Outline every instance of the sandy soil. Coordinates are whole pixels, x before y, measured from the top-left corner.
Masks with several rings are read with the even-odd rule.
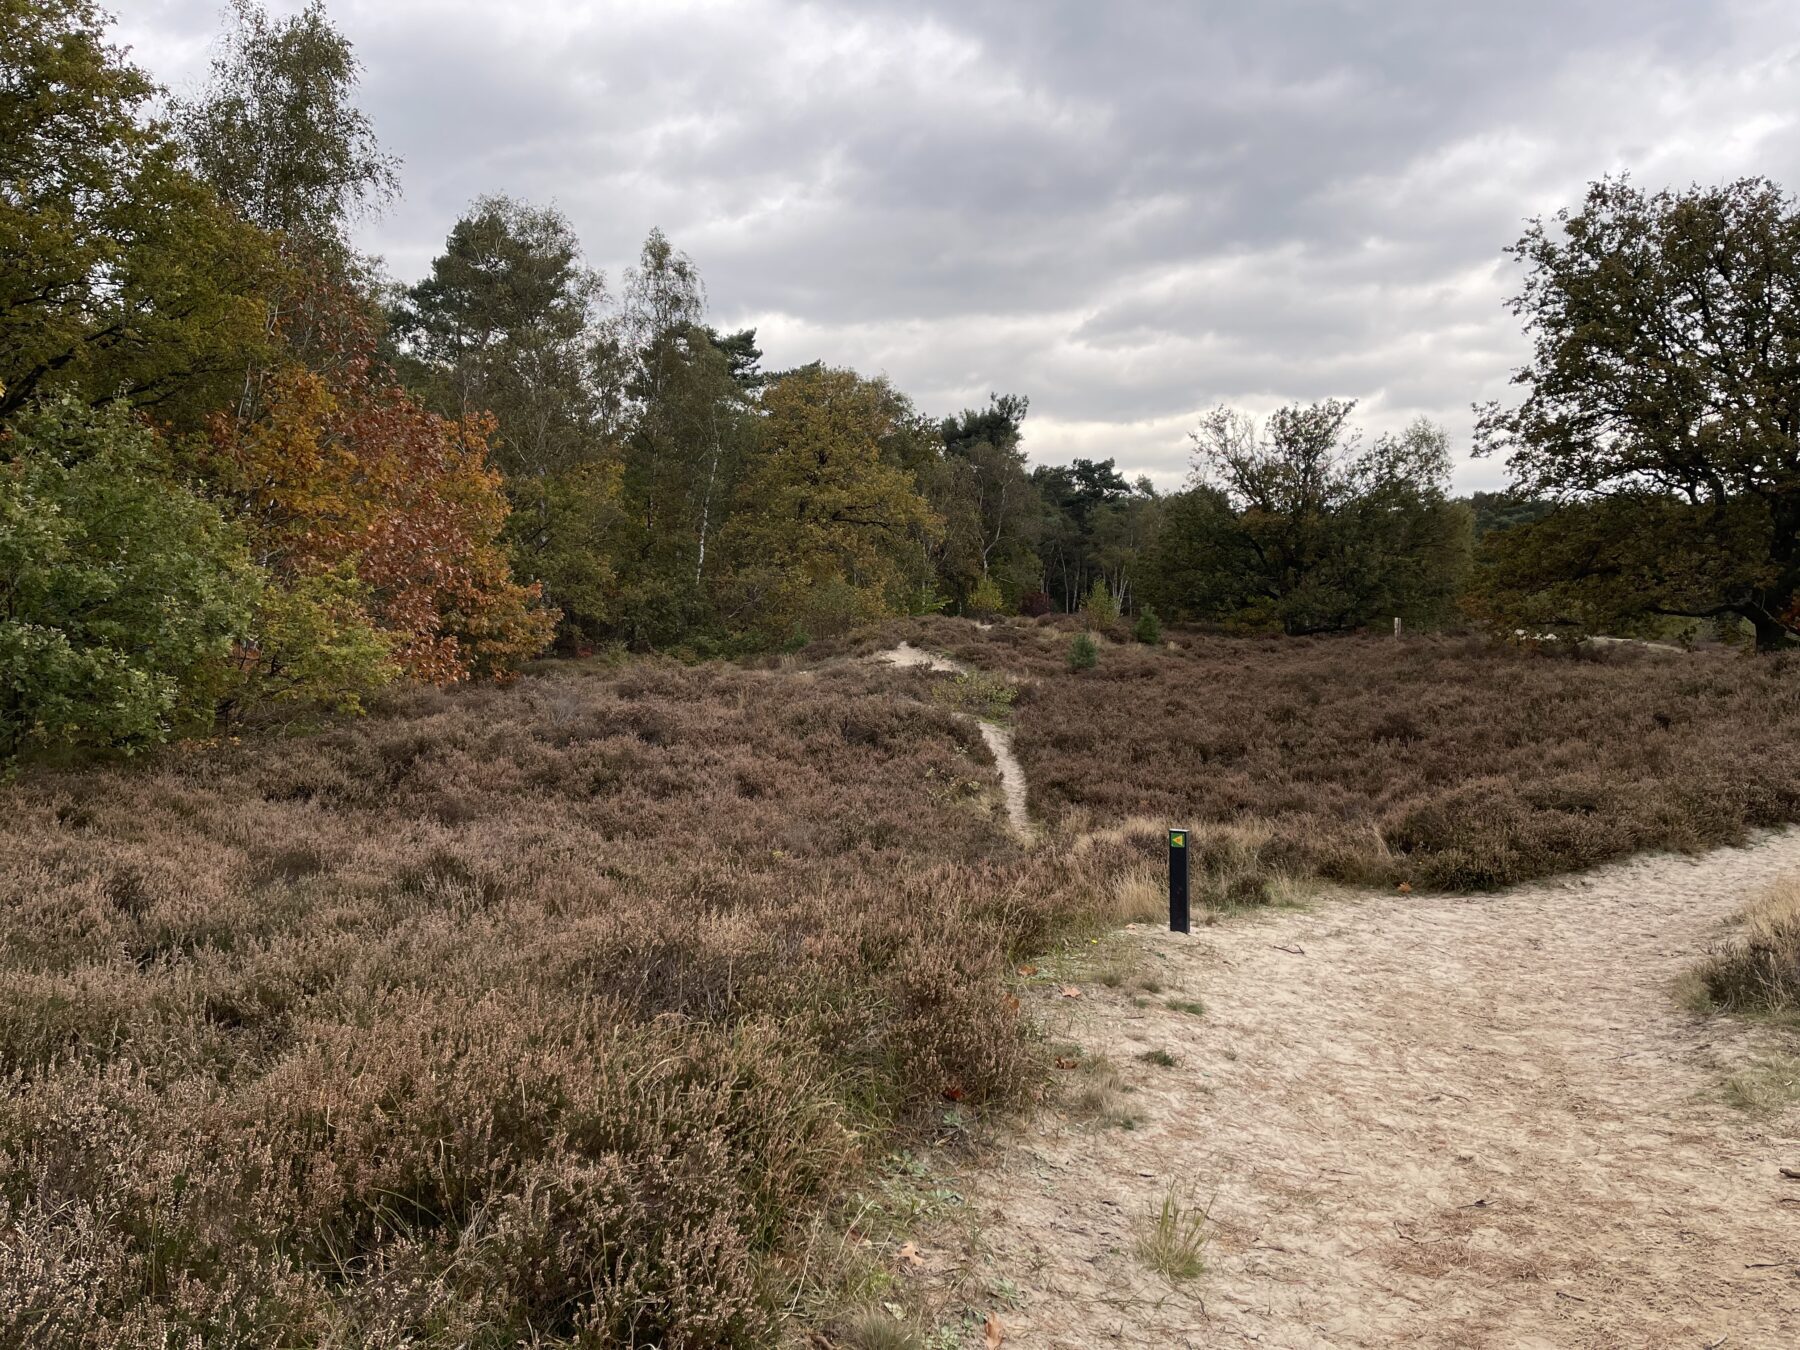
[[[1769,1045],[1769,1030],[1683,1012],[1669,989],[1754,889],[1800,866],[1800,830],[1701,858],[1649,858],[1488,898],[1330,896],[1305,911],[1275,911],[1182,937],[1141,929],[1127,937],[1161,992],[1083,984],[1080,999],[1044,991],[1046,1013],[1089,1052],[1106,1054],[1123,1074],[1137,1128],[1124,1131],[1049,1108],[967,1186],[981,1236],[970,1251],[938,1251],[934,1260],[1014,1299],[999,1310],[1009,1347],[1165,1346],[1366,1347],[1789,1347],[1800,1345],[1800,1182],[1782,1179],[1779,1166],[1800,1167],[1800,1115],[1758,1118],[1726,1103],[1721,1083]],[[1199,1278],[1172,1288],[1133,1254],[1136,1235],[1172,1185],[1210,1207],[1213,1234]],[[1203,1000],[1204,1015],[1169,1010],[1169,998]],[[1157,1048],[1178,1057],[1172,1069],[1137,1058]]]
[[[1027,810],[1027,785],[1024,770],[1013,749],[1011,729],[980,719],[970,719],[975,721],[986,745],[993,756],[1001,779],[1003,800],[1009,826],[1016,835],[1025,839],[1034,838],[1034,827]],[[877,654],[876,659],[901,667],[923,666],[936,672],[959,674],[969,673],[969,668],[961,663],[903,642],[894,648]]]

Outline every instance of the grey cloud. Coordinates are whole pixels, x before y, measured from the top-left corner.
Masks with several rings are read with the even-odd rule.
[[[1221,398],[1257,407],[1330,394],[1361,397],[1371,431],[1430,414],[1466,443],[1470,401],[1501,394],[1523,342],[1501,302],[1514,281],[1498,254],[1528,216],[1573,200],[1589,177],[1629,169],[1651,185],[1759,172],[1800,184],[1800,12],[1756,0],[1527,0],[1507,6],[1426,0],[1256,4],[1059,0],[599,4],[549,0],[508,10],[470,0],[337,0],[332,11],[367,63],[366,104],[388,144],[404,156],[407,200],[363,235],[401,277],[421,272],[464,203],[488,190],[558,202],[578,225],[594,261],[616,276],[654,223],[696,256],[721,321],[760,323],[772,364],[824,357],[886,372],[930,411],[949,411],[999,388],[1032,395],[1034,450],[1059,457],[1111,453],[1168,484],[1185,470],[1184,424]],[[163,79],[190,79],[217,18],[212,0],[142,0],[121,17],[122,30]],[[1464,481],[1492,485],[1499,471],[1481,464]]]

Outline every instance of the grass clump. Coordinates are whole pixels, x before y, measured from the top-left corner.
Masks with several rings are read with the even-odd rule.
[[[1726,1011],[1800,1017],[1800,877],[1793,877],[1776,884],[1754,899],[1743,913],[1734,934],[1716,947],[1696,973],[1698,988],[1706,1006]]]
[[[1121,870],[1114,879],[1110,891],[1111,904],[1107,915],[1118,924],[1153,922],[1165,919],[1167,911],[1167,882],[1165,876],[1160,876],[1153,865],[1138,864]]]
[[[1009,716],[1018,693],[1017,687],[1003,677],[978,671],[959,674],[933,687],[933,697],[939,702],[955,710],[992,722],[1005,722]]]
[[[1202,1016],[1205,1012],[1204,1004],[1200,1000],[1171,999],[1164,1005],[1171,1010],[1195,1016]]]
[[[1136,1128],[1140,1118],[1131,1108],[1127,1098],[1130,1091],[1115,1065],[1104,1054],[1084,1058],[1077,1067],[1077,1084],[1071,1106],[1077,1114],[1086,1116],[1107,1127],[1129,1130]]]
[[[916,1331],[883,1309],[868,1309],[855,1314],[844,1321],[840,1331],[842,1343],[851,1350],[924,1350],[924,1342]]]
[[[1173,1183],[1165,1192],[1159,1207],[1142,1224],[1136,1248],[1140,1260],[1174,1285],[1198,1277],[1205,1269],[1203,1253],[1209,1239],[1207,1210],[1194,1204],[1191,1197],[1184,1199]]]
[[[1701,964],[1682,979],[1678,991],[1687,1005],[1698,1012],[1724,1012],[1770,1018],[1787,1025],[1800,1025],[1800,877],[1786,877],[1753,898],[1736,920],[1732,934],[1716,945]],[[1800,1057],[1774,1050],[1729,1074],[1722,1085],[1726,1102],[1758,1116],[1777,1114],[1800,1102]]]
[[[1779,1114],[1800,1101],[1800,1058],[1784,1053],[1772,1053],[1761,1056],[1753,1063],[1729,1075],[1724,1082],[1724,1096],[1728,1103],[1751,1114],[1762,1115]]]
[[[1145,1063],[1164,1068],[1173,1068],[1178,1066],[1179,1060],[1175,1055],[1163,1048],[1156,1048],[1139,1053],[1138,1059]]]

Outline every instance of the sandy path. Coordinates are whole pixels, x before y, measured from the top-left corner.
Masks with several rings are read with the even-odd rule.
[[[1027,809],[1027,785],[1024,770],[1013,749],[1011,729],[981,719],[973,718],[995,762],[1001,779],[1003,799],[1009,825],[1015,835],[1028,840],[1034,837],[1035,830]],[[971,668],[961,663],[904,642],[893,648],[877,654],[876,659],[901,667],[924,667],[939,673],[968,674]]]
[[[1800,1346],[1800,1182],[1781,1180],[1777,1165],[1800,1166],[1800,1119],[1757,1120],[1720,1100],[1721,1077],[1767,1044],[1767,1031],[1682,1012],[1668,989],[1753,889],[1800,866],[1800,830],[1698,859],[1652,857],[1490,898],[1331,897],[1310,910],[1274,912],[1182,937],[1141,930],[1130,935],[1161,994],[1086,985],[1083,998],[1050,1004],[1072,1038],[1120,1066],[1139,1125],[1131,1131],[1078,1122],[1050,1109],[968,1187],[985,1233],[975,1262],[989,1284],[1019,1289],[1018,1306],[1002,1312],[1009,1347],[1164,1346]],[[1137,1223],[1174,1182],[1211,1201],[1214,1231],[1204,1275],[1173,1290],[1132,1255]],[[1178,1066],[1160,1069],[1136,1056],[1157,1047],[1176,1055]],[[1169,997],[1204,1000],[1204,1016],[1168,1010]]]

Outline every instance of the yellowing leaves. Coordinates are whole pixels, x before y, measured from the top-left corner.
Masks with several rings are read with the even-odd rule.
[[[555,615],[536,604],[536,590],[514,584],[499,537],[508,514],[499,476],[486,462],[491,420],[480,415],[453,421],[428,412],[371,361],[372,337],[351,324],[342,358],[327,376],[292,366],[268,381],[260,415],[246,425],[222,415],[215,419],[204,467],[239,500],[258,557],[289,582],[350,571],[364,590],[367,616],[393,642],[392,659],[411,678],[440,683],[507,670],[546,645]]]

